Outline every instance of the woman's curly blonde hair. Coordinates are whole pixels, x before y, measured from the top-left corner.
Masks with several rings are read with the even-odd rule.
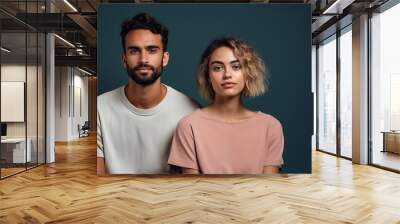
[[[216,39],[211,42],[202,54],[199,66],[197,72],[197,82],[201,96],[206,99],[214,99],[215,93],[209,80],[209,61],[213,52],[220,47],[227,47],[231,49],[240,62],[242,68],[245,76],[245,86],[241,94],[247,97],[255,97],[264,94],[267,90],[266,66],[261,58],[257,54],[253,48],[248,44],[245,41],[233,38],[223,38],[219,39]]]

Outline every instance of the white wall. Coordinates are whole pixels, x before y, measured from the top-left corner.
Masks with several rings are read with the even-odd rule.
[[[68,141],[68,122],[67,124],[69,114],[68,113],[69,104],[68,102],[69,98],[68,93],[68,87],[70,83],[68,73],[68,67],[56,67],[55,70],[55,141]]]
[[[316,115],[317,117],[316,111],[317,113],[316,106],[316,74],[316,47],[314,44],[312,47],[312,85],[313,100],[313,126],[312,145],[312,150],[315,150],[316,148]]]
[[[78,125],[83,125],[85,121],[88,121],[88,80],[87,76],[82,76],[83,74],[79,70],[75,69],[73,70],[74,78],[71,89],[71,115],[70,126],[71,128],[69,134],[73,140],[79,137],[78,129]]]
[[[7,122],[7,137],[14,138],[24,138],[25,134],[31,141],[32,161],[36,162],[36,158],[38,158],[40,163],[44,163],[45,144],[44,139],[45,132],[44,127],[45,123],[44,116],[44,86],[43,79],[44,75],[41,66],[31,65],[25,66],[25,64],[11,63],[13,64],[3,64],[1,67],[1,81],[12,81],[24,82],[26,85],[26,107],[24,102],[22,109],[22,113],[26,113],[26,120],[21,122]],[[1,110],[10,110],[10,108],[3,107]],[[7,97],[3,95],[2,98]]]
[[[29,66],[25,67],[25,64],[6,64],[1,66],[1,81],[11,81],[26,82],[25,78],[26,74],[28,77],[28,82],[30,86],[34,85],[34,88],[27,88],[27,105],[30,109],[27,109],[28,131],[28,137],[30,137],[29,135],[34,132],[36,137],[36,122],[37,118],[36,111],[37,104],[36,93],[36,80],[30,76],[36,76],[36,66]],[[25,137],[25,122],[7,122],[7,137]],[[1,110],[5,110],[8,108],[1,108]],[[41,70],[38,71],[41,72]]]
[[[1,68],[1,80],[4,81],[20,81],[25,82],[25,73],[26,75],[25,67],[25,63],[24,65],[14,64],[9,64],[7,65],[2,65]],[[25,122],[11,122],[7,123],[7,136],[10,137],[25,137]],[[1,110],[5,110],[7,108],[1,108]]]
[[[88,119],[88,78],[81,72],[75,68],[69,67],[56,67],[56,82],[55,105],[55,114],[56,126],[55,141],[67,141],[79,138],[78,128],[78,124],[83,125]]]

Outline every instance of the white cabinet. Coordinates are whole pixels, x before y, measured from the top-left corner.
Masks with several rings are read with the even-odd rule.
[[[1,140],[2,147],[2,151],[8,151],[12,152],[12,163],[20,163],[31,162],[32,160],[32,155],[31,150],[32,146],[32,142],[30,138],[27,138],[27,140],[25,143],[25,138],[9,138],[5,139]],[[25,144],[27,143],[26,152],[25,149]]]

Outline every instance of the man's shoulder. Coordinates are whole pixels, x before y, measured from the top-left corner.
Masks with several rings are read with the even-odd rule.
[[[178,90],[174,89],[173,87],[167,86],[167,87],[170,92],[171,99],[173,99],[172,102],[177,103],[188,105],[191,107],[195,108],[199,108],[199,104],[194,100],[190,97],[186,95]]]
[[[170,86],[168,86],[166,85],[168,89],[169,92],[170,90],[171,95],[177,96],[179,97],[183,97],[189,99],[190,99],[188,96],[176,89]]]
[[[108,102],[112,102],[117,98],[119,97],[122,86],[120,87],[119,87],[110,91],[106,92],[102,94],[97,97],[97,103],[100,104],[106,103]]]
[[[121,88],[123,88],[123,86],[122,86],[120,87],[119,87],[110,91],[106,92],[102,94],[97,97],[97,108],[98,114],[104,114],[106,110],[107,111],[109,112],[110,109],[120,104],[122,104],[120,91],[121,93]]]

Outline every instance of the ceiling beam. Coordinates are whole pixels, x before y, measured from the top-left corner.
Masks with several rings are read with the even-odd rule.
[[[92,71],[96,71],[96,59],[95,57],[85,56],[55,56],[55,65],[58,66],[76,66],[87,67],[91,69]]]
[[[92,46],[96,44],[97,32],[96,28],[93,27],[82,15],[78,14],[68,14],[67,16],[72,20],[78,25],[82,28],[82,29],[90,38],[86,40],[89,42],[89,40],[93,42],[91,44]]]

